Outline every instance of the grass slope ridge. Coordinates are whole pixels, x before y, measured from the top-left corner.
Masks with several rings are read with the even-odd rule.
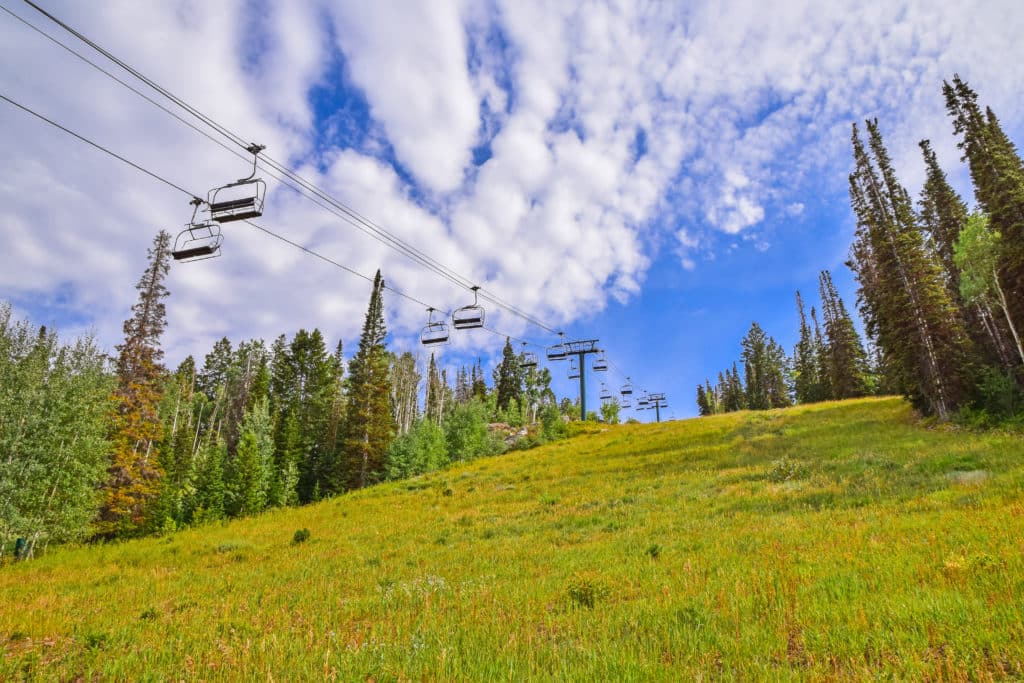
[[[690,680],[695,678],[866,679],[881,676],[950,680],[1024,676],[1024,561],[1024,444],[1019,436],[922,429],[899,399],[866,399],[761,413],[737,413],[664,425],[621,425],[527,452],[480,460],[420,479],[383,485],[306,508],[276,511],[257,518],[124,544],[61,550],[35,562],[0,568],[0,679],[326,679]],[[311,530],[307,543],[291,543],[298,528]]]

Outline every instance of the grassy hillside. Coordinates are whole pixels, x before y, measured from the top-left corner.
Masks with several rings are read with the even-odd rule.
[[[837,678],[980,679],[1024,677],[1024,440],[1018,436],[923,429],[902,400],[884,399],[823,404],[767,413],[741,413],[666,424],[613,427],[539,449],[474,462],[420,479],[381,486],[314,506],[158,538],[110,546],[60,550],[35,562],[0,568],[0,679],[260,679],[419,680],[426,679],[691,680],[695,678]],[[307,543],[291,543],[299,528],[311,531]]]

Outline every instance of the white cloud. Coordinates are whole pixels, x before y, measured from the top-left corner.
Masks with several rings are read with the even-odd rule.
[[[1024,19],[1010,2],[949,3],[939,12],[925,2],[855,4],[797,2],[768,6],[748,0],[691,5],[592,2],[585,5],[534,2],[282,3],[256,18],[244,2],[142,4],[121,0],[99,12],[75,3],[56,4],[53,11],[247,139],[266,143],[274,158],[308,160],[301,172],[389,230],[507,300],[555,325],[565,325],[639,293],[658,244],[668,241],[686,270],[714,261],[717,248],[763,248],[762,225],[779,244],[792,218],[803,214],[808,192],[844,192],[850,122],[879,114],[899,171],[913,191],[921,181],[918,138],[932,136],[941,161],[954,169],[958,159],[939,92],[940,80],[958,70],[1008,122],[1024,117],[1017,86],[1024,70]],[[6,250],[0,274],[0,297],[44,299],[59,287],[69,288],[75,305],[90,312],[103,342],[112,347],[131,302],[146,248],[156,228],[176,228],[189,217],[186,198],[2,105],[0,114],[6,161],[0,173],[0,231]],[[369,284],[244,227],[228,226],[224,258],[172,269],[168,355],[200,350],[220,335],[270,337],[305,325],[354,341],[365,307]],[[194,191],[241,176],[244,164],[2,15],[0,43],[11,56],[0,69],[0,88]],[[425,302],[452,308],[469,295],[288,191],[273,188],[264,224],[367,275],[382,267],[390,284]],[[341,151],[318,139],[309,95],[340,51],[368,102],[377,144]],[[421,306],[389,295],[389,328],[407,338],[426,320]],[[504,332],[538,334],[519,319],[494,309],[493,325]],[[492,336],[460,336],[456,349],[491,347]],[[489,143],[491,159],[474,168],[472,150]],[[387,145],[415,183],[411,186],[389,163]]]

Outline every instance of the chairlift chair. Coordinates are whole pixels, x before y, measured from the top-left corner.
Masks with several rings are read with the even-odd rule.
[[[527,342],[522,342],[523,350],[520,356],[520,368],[525,369],[535,368],[538,364],[538,359],[537,354],[526,350]]]
[[[640,408],[646,407],[651,403],[646,393],[642,393],[637,402]]]
[[[609,401],[612,399],[612,395],[609,389],[602,382],[601,389],[599,395],[600,400],[605,401]]]
[[[606,372],[608,369],[608,362],[605,355],[605,351],[601,351],[597,358],[593,361],[592,368],[594,372]]]
[[[549,361],[556,361],[565,360],[568,355],[567,349],[564,343],[564,333],[560,332],[559,335],[560,339],[559,343],[546,348],[546,356]]]
[[[628,409],[632,408],[632,403],[628,397],[623,397],[620,402],[620,407],[624,409]]]
[[[471,288],[474,293],[474,304],[462,307],[453,312],[452,317],[453,326],[457,329],[470,329],[484,327],[485,313],[484,308],[478,304],[478,285]]]
[[[433,320],[433,314],[435,309],[431,307],[428,310],[428,321],[422,330],[420,335],[421,345],[429,346],[448,343],[450,339],[448,327],[446,322],[442,320]]]
[[[580,369],[575,359],[570,359],[570,365],[568,373],[568,379],[580,379]]]
[[[253,169],[250,175],[234,182],[211,190],[208,195],[209,210],[211,219],[220,223],[249,219],[261,216],[266,192],[266,183],[261,179],[256,177],[258,153],[266,148],[262,145],[251,144],[247,149],[253,156]]]
[[[624,397],[630,396],[633,394],[633,390],[630,378],[627,377],[627,382],[621,387],[620,394]]]
[[[171,255],[174,260],[184,262],[197,261],[220,256],[220,248],[223,238],[219,224],[209,221],[196,222],[196,215],[199,207],[204,201],[198,198],[194,198],[191,202],[194,208],[192,218],[183,231],[176,236],[174,245],[171,251]]]

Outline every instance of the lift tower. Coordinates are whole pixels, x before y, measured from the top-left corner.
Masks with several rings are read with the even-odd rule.
[[[652,393],[648,395],[649,405],[647,409],[654,409],[656,412],[656,421],[660,423],[660,409],[667,407],[666,397],[664,393]]]
[[[573,356],[577,358],[579,370],[579,392],[581,408],[581,420],[586,421],[586,356],[590,354],[596,354],[601,352],[597,345],[599,340],[595,339],[589,340],[580,340],[563,342],[566,357]]]

